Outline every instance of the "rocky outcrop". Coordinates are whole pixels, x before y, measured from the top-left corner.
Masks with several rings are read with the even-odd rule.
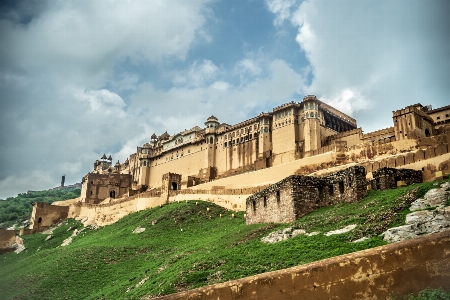
[[[385,241],[392,242],[396,242],[417,237],[426,234],[435,233],[450,229],[450,206],[445,206],[450,196],[450,182],[446,182],[439,188],[429,190],[425,195],[423,199],[418,199],[412,203],[410,210],[414,211],[406,216],[405,225],[389,229],[383,233]]]

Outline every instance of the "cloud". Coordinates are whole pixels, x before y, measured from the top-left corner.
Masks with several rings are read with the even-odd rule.
[[[180,86],[180,85],[194,87],[204,86],[214,80],[217,76],[219,72],[219,68],[210,60],[204,60],[201,62],[196,61],[186,70],[174,74],[173,83]]]
[[[142,110],[128,111],[126,99],[144,78],[140,78],[139,67],[161,69],[167,62],[184,61],[193,44],[211,42],[211,37],[204,26],[211,17],[208,0],[178,1],[160,1],[113,1],[103,2],[81,1],[66,1],[12,2],[10,6],[2,5],[0,16],[0,94],[0,121],[2,142],[0,149],[2,156],[0,163],[0,199],[28,189],[46,189],[58,184],[61,174],[66,173],[68,183],[79,182],[84,174],[92,169],[92,163],[105,152],[122,161],[141,144],[147,140],[146,135],[153,131],[148,125],[146,112]],[[211,71],[204,67],[203,72]]]
[[[280,27],[281,20],[289,20],[298,30],[296,40],[310,62],[312,81],[304,90],[305,94],[314,94],[355,117],[367,132],[381,127],[392,126],[391,111],[419,102],[427,105],[430,101],[436,106],[443,106],[450,91],[449,85],[444,83],[443,78],[450,78],[450,62],[448,55],[450,48],[450,41],[444,28],[450,28],[450,23],[444,11],[448,11],[450,4],[444,0],[431,2],[417,1],[413,3],[405,1],[345,1],[335,2],[309,0],[296,5],[293,1],[268,1],[268,7],[275,15],[276,24]]]

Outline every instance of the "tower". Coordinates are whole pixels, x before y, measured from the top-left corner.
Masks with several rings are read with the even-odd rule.
[[[62,174],[61,183],[60,187],[64,187],[65,181],[65,173],[63,176]]]
[[[303,98],[303,112],[302,116],[303,126],[303,130],[302,130],[304,142],[304,152],[316,150],[321,147],[321,129],[320,127],[323,121],[323,117],[319,110],[319,103],[318,99],[314,96],[309,95]]]
[[[205,131],[205,141],[207,145],[206,155],[205,160],[206,166],[204,167],[215,167],[215,163],[216,143],[216,131],[219,127],[219,123],[217,118],[213,116],[210,116],[205,123],[206,128]]]

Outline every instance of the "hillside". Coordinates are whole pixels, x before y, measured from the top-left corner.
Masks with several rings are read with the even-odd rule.
[[[176,203],[132,214],[111,225],[99,228],[84,228],[78,221],[68,220],[55,229],[47,241],[49,235],[40,233],[23,237],[27,250],[19,254],[11,253],[1,256],[0,283],[0,294],[2,299],[136,299],[148,295],[153,296],[169,294],[174,292],[289,267],[385,244],[379,234],[388,228],[402,224],[410,203],[418,196],[422,196],[429,189],[434,187],[432,183],[424,183],[394,190],[372,191],[358,203],[337,205],[323,208],[311,213],[291,224],[278,225],[266,224],[245,225],[243,212],[236,213],[233,219],[232,212],[210,203],[193,201]],[[312,236],[300,235],[278,243],[266,244],[260,240],[271,232],[287,227],[320,233]],[[336,230],[352,224],[358,225],[354,230],[346,233],[327,236],[323,234],[331,230]],[[60,246],[64,240],[72,235],[75,229],[82,231],[73,237],[73,243],[64,247]],[[371,237],[365,241],[356,243],[351,242],[362,237]],[[142,233],[132,233],[137,227],[146,228]]]
[[[35,202],[44,202],[48,204],[58,201],[71,199],[79,197],[81,193],[81,189],[62,189],[60,190],[37,191],[30,193],[22,193],[14,197],[10,197],[5,200],[0,200],[0,228],[7,228],[11,226],[21,226],[22,222],[30,220],[32,209],[32,204]]]

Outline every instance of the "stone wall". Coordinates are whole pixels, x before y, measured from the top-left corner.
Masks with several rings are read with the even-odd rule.
[[[0,254],[1,254],[14,251],[14,248],[10,248],[8,247],[15,243],[16,239],[16,232],[17,231],[13,230],[0,229]]]
[[[33,209],[31,217],[30,228],[37,232],[44,230],[49,227],[68,217],[69,210],[69,206],[62,206],[50,205],[43,202],[37,202],[33,204]]]
[[[120,174],[116,173],[110,174],[100,174],[90,173],[83,177],[82,182],[81,198],[87,203],[96,204],[108,198],[119,198],[124,195],[128,194],[129,190],[131,189],[132,179],[132,175],[128,174]]]
[[[286,269],[256,275],[249,277],[169,295],[157,299],[173,300],[178,299],[196,300],[217,299],[225,300],[240,299],[302,299],[306,300],[329,299],[391,299],[395,297],[400,298],[411,293],[417,293],[426,288],[439,288],[450,289],[450,230],[440,233],[348,254]]]
[[[375,190],[381,190],[397,188],[398,181],[402,181],[408,185],[415,183],[422,183],[422,173],[423,172],[409,169],[399,169],[384,167],[373,172],[373,180],[370,181],[371,188]]]
[[[292,175],[247,198],[246,202],[247,224],[262,223],[286,223],[291,222],[312,211],[319,207],[326,206],[342,202],[355,202],[365,196],[366,192],[366,175],[364,167],[360,166],[353,166],[346,169],[321,177]]]

